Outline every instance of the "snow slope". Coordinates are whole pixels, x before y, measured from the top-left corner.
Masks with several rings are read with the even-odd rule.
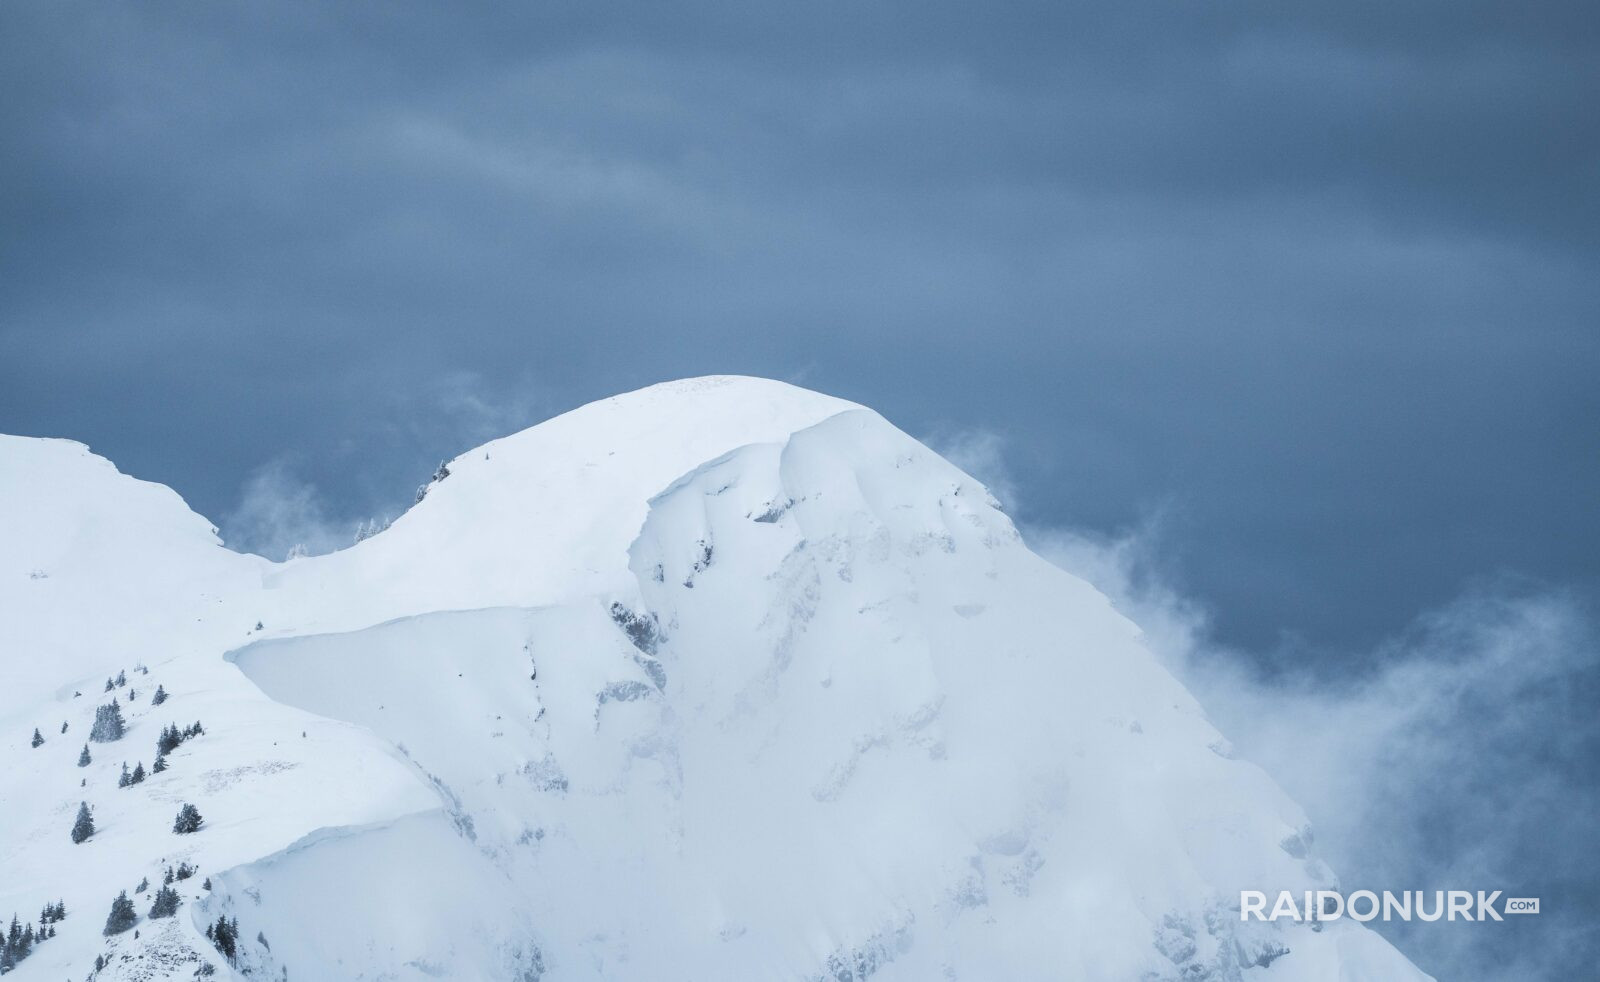
[[[720,377],[668,383],[593,404],[457,457],[423,500],[384,533],[334,555],[275,563],[227,552],[171,492],[128,479],[76,444],[7,438],[0,449],[0,579],[6,684],[0,702],[0,914],[65,898],[70,916],[15,969],[15,978],[189,978],[206,963],[218,974],[324,979],[1038,979],[1397,980],[1426,978],[1376,935],[1345,920],[1319,926],[1239,924],[1238,889],[1317,889],[1337,882],[1313,852],[1304,814],[1255,766],[1231,758],[1226,741],[1099,592],[1032,555],[981,485],[865,408],[771,381]],[[197,865],[178,915],[105,940],[99,933],[112,897],[180,861]],[[128,735],[74,766],[108,676],[123,668]],[[168,771],[118,789],[122,760],[150,765],[161,725],[202,720],[205,731],[170,754]],[[201,933],[219,914],[239,919],[242,950],[231,966]],[[66,835],[80,799],[93,805],[99,833],[79,846]],[[173,814],[189,801],[207,818],[200,833],[173,835]],[[172,698],[150,706],[158,682]]]
[[[229,621],[228,602],[259,591],[261,574],[271,563],[224,549],[210,523],[192,512],[170,488],[129,478],[79,443],[0,435],[0,612],[0,652],[5,652],[4,679],[0,689],[0,721],[86,674],[139,657],[164,657],[185,648],[215,649],[238,642],[237,615]]]

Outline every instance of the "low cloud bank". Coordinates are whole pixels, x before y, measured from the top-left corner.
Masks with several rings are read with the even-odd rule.
[[[1235,650],[1214,641],[1205,609],[1170,586],[1161,546],[1161,522],[1152,522],[1123,536],[1109,537],[1052,529],[1024,530],[1031,545],[1054,563],[1093,582],[1145,630],[1150,646],[1191,689],[1243,757],[1262,765],[1311,815],[1320,849],[1346,890],[1483,889],[1543,899],[1543,913],[1488,923],[1373,923],[1424,970],[1451,982],[1500,982],[1591,977],[1600,961],[1600,856],[1595,849],[1600,753],[1600,667],[1593,609],[1573,593],[1508,577],[1478,584],[1451,603],[1418,616],[1404,631],[1370,651],[1303,655]]]

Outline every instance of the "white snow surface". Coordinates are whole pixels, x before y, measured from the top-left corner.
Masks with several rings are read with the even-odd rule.
[[[44,904],[62,898],[69,913],[7,979],[190,979],[207,964],[218,978],[599,980],[1418,980],[1427,978],[1376,934],[1355,924],[1240,924],[1237,891],[1333,888],[1302,812],[1254,765],[1235,759],[1194,700],[1143,648],[1138,630],[1090,586],[1033,555],[982,485],[865,408],[773,381],[715,376],[669,383],[595,403],[458,456],[422,501],[385,532],[334,554],[279,563],[228,551],[173,491],[127,477],[77,443],[0,436],[0,916],[34,920]],[[198,720],[206,730],[170,754],[167,771],[119,789],[121,764],[152,766],[159,729]],[[97,706],[116,696],[129,724],[121,741],[89,744],[93,763],[76,767]],[[145,917],[164,869],[193,863],[174,919]],[[240,956],[230,965],[203,934],[220,914],[239,920]],[[101,935],[117,891],[135,896],[139,934]],[[80,800],[93,806],[97,834],[76,846],[67,835]],[[206,818],[199,833],[174,835],[171,822],[186,801]]]

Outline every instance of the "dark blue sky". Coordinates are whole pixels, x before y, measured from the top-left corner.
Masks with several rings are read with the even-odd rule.
[[[873,405],[911,433],[946,441],[983,433],[1001,441],[1025,522],[1113,531],[1158,512],[1184,588],[1213,607],[1222,638],[1260,651],[1365,649],[1484,577],[1509,572],[1592,593],[1600,565],[1600,113],[1600,20],[1589,5],[1431,3],[1010,5],[544,3],[522,13],[458,4],[140,6],[21,2],[0,11],[0,430],[83,439],[132,474],[170,484],[227,531],[249,480],[264,466],[316,487],[325,517],[342,524],[401,505],[441,456],[588,400],[671,377],[727,371],[781,377]]]

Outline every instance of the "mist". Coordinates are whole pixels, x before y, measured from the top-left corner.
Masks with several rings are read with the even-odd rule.
[[[1422,969],[1441,979],[1487,982],[1586,977],[1600,958],[1600,931],[1594,923],[1600,867],[1595,848],[1595,759],[1600,747],[1600,723],[1593,710],[1600,687],[1594,612],[1569,591],[1508,575],[1484,581],[1442,608],[1421,612],[1405,630],[1369,651],[1330,653],[1289,649],[1255,652],[1221,645],[1212,635],[1208,610],[1171,585],[1171,563],[1162,554],[1162,521],[1156,520],[1111,538],[1059,529],[1026,529],[1024,538],[1048,560],[1091,581],[1144,630],[1148,645],[1197,697],[1240,756],[1261,766],[1309,813],[1320,853],[1337,873],[1342,890],[1501,890],[1503,897],[1540,897],[1542,914],[1483,923],[1371,922]]]

